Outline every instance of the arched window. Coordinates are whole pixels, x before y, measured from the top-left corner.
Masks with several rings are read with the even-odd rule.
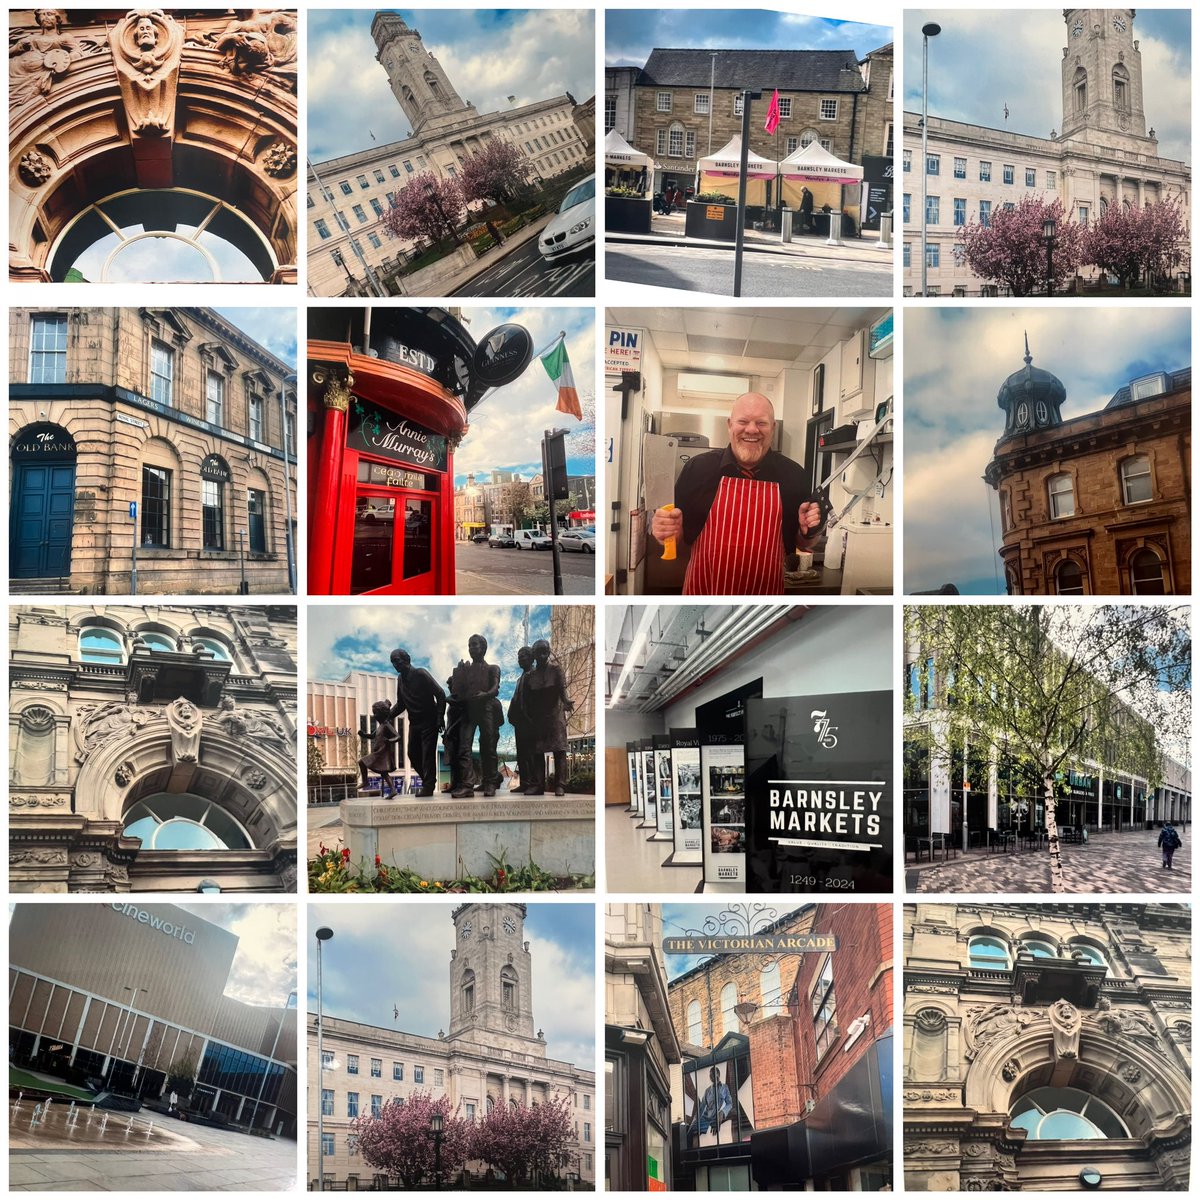
[[[1114,68],[1112,73],[1113,99],[1114,107],[1119,111],[1129,112],[1130,104],[1129,75],[1124,66],[1118,63]]]
[[[121,664],[127,661],[123,639],[116,633],[104,628],[90,627],[82,630],[79,636],[79,656],[81,661],[87,663]]]
[[[1087,83],[1087,72],[1081,67],[1076,70],[1073,80],[1073,92],[1075,113],[1080,114],[1085,112],[1088,106]]]
[[[1073,516],[1075,512],[1075,506],[1073,490],[1073,479],[1069,473],[1064,472],[1050,476],[1047,480],[1047,486],[1051,519],[1059,519]]]
[[[514,968],[506,965],[501,971],[501,981],[502,1007],[508,1011],[516,1011],[518,1004],[518,978]]]
[[[1060,563],[1055,570],[1055,590],[1058,595],[1081,595],[1085,593],[1084,578],[1081,566],[1072,560],[1068,559]]]
[[[1166,589],[1162,562],[1153,550],[1143,548],[1135,553],[1130,560],[1131,589],[1133,594],[1150,595],[1166,595]]]
[[[475,1003],[475,976],[473,971],[469,969],[463,972],[461,984],[462,1005],[464,1013],[473,1013]]]
[[[681,158],[685,156],[686,133],[683,125],[678,122],[673,122],[668,131],[668,156]]]
[[[780,966],[777,961],[768,964],[761,970],[760,979],[761,1005],[765,1009],[778,1009],[781,1003],[782,994]]]
[[[175,639],[161,632],[145,631],[136,631],[134,635],[134,644],[135,648],[143,647],[151,652],[162,653],[176,653],[177,645]]]
[[[1123,502],[1128,505],[1153,500],[1152,480],[1149,459],[1144,455],[1136,455],[1121,461],[1120,471]]]
[[[1021,595],[1021,589],[1019,575],[1015,566],[1011,564],[1006,566],[1005,570],[1006,586],[1006,591],[1008,595]]]
[[[1107,971],[1109,967],[1108,960],[1102,951],[1096,947],[1084,942],[1076,941],[1069,943],[1069,948],[1073,956],[1083,961],[1104,967]]]
[[[980,969],[1007,970],[1012,965],[1007,943],[998,937],[987,935],[971,937],[969,944],[969,964],[971,968]]]
[[[1035,936],[1022,938],[1020,945],[1020,951],[1038,958],[1048,958],[1053,959],[1058,957],[1057,945],[1049,939]]]
[[[240,824],[227,812],[207,799],[196,795],[159,793],[137,802],[125,813],[123,835],[142,839],[144,850],[245,850],[254,848],[251,840]]]
[[[800,136],[800,149],[805,149],[814,142],[819,141],[819,135],[818,131],[812,128],[806,128]]]
[[[210,637],[197,637],[193,639],[193,646],[201,646],[212,653],[218,661],[229,662],[233,661],[230,651],[222,642]]]
[[[689,1003],[687,1011],[688,1029],[688,1038],[692,1044],[698,1046],[702,1044],[702,1013],[699,1001],[694,1000]]]
[[[1076,1088],[1038,1087],[1023,1095],[1010,1109],[1010,1125],[1027,1130],[1029,1140],[1079,1140],[1122,1139],[1130,1137],[1129,1130],[1113,1110],[1094,1095]]]
[[[737,986],[732,982],[724,985],[721,992],[722,1035],[740,1032],[740,1023],[734,1007],[738,1004]]]

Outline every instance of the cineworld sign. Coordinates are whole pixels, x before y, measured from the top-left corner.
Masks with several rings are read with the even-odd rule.
[[[195,930],[168,921],[132,904],[115,902],[111,904],[112,910],[133,920],[149,926],[165,935],[189,945],[194,945],[196,936]]]
[[[837,950],[837,937],[832,934],[752,934],[733,936],[696,936],[668,937],[663,939],[664,953],[691,955],[706,954],[801,953],[831,951]]]

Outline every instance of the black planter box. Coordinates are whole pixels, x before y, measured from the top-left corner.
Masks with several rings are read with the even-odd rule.
[[[605,220],[606,232],[637,233],[651,233],[652,200],[646,199],[619,196],[605,196]]]
[[[712,240],[735,240],[737,215],[738,210],[736,205],[711,204],[700,201],[689,201],[686,206],[685,232],[687,236]]]

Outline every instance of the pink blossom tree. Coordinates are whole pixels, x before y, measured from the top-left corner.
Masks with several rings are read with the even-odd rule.
[[[452,178],[443,179],[431,172],[414,175],[410,181],[397,195],[384,216],[384,227],[391,236],[409,240],[424,239],[435,243],[453,234],[463,216],[464,200],[458,182]]]
[[[1072,279],[1082,259],[1084,231],[1078,224],[1066,219],[1061,199],[1048,203],[1035,197],[1025,197],[1011,209],[1003,208],[993,212],[988,225],[972,222],[959,230],[958,240],[965,262],[977,276],[1008,288],[1015,296],[1026,296],[1045,287],[1047,272],[1047,248],[1043,233],[1044,220],[1053,219],[1056,224],[1053,252],[1053,272],[1055,289],[1063,281]]]
[[[1085,260],[1118,277],[1123,287],[1128,287],[1142,275],[1148,287],[1155,277],[1167,277],[1178,256],[1186,250],[1187,238],[1184,217],[1178,199],[1139,207],[1111,204],[1087,233]]]
[[[464,198],[468,201],[485,200],[497,204],[511,198],[525,183],[528,161],[525,152],[515,145],[496,139],[487,143],[482,151],[470,155],[460,167],[459,178]]]
[[[549,1177],[560,1169],[562,1154],[574,1136],[569,1110],[570,1098],[564,1096],[558,1100],[526,1106],[519,1104],[497,1104],[483,1119],[473,1126],[470,1155],[503,1172],[510,1185],[516,1187],[531,1182],[538,1173]]]
[[[448,1095],[434,1099],[429,1092],[418,1092],[404,1100],[394,1100],[384,1106],[379,1117],[364,1115],[351,1122],[350,1129],[358,1138],[359,1153],[367,1164],[380,1171],[400,1178],[406,1189],[416,1187],[426,1178],[432,1178],[437,1160],[434,1135],[431,1129],[431,1117],[438,1112],[443,1120],[440,1160],[443,1177],[457,1173],[467,1160],[472,1126],[458,1115],[457,1108],[452,1112]]]

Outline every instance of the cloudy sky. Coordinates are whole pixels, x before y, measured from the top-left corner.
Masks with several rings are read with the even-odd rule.
[[[294,306],[245,308],[235,307],[219,308],[215,310],[238,329],[295,369],[297,360],[297,312]]]
[[[906,10],[904,18],[905,109],[920,112],[922,73],[922,26],[930,21],[942,25],[942,32],[929,41],[929,114],[1040,137],[1062,128],[1061,62],[1063,49],[1070,39],[1061,7],[1034,10]],[[1190,56],[1191,18],[1187,8],[1171,10],[1138,10],[1132,30],[1140,45],[1143,68],[1143,99],[1147,126],[1156,129],[1160,156],[1190,162]],[[1007,125],[1004,119],[1005,104],[1009,110]]]
[[[533,339],[535,356],[523,374],[514,382],[490,394],[471,413],[470,430],[454,454],[455,485],[465,484],[467,473],[475,474],[477,482],[494,470],[517,470],[526,481],[541,472],[541,441],[545,429],[567,428],[568,473],[572,475],[595,475],[595,326],[593,309],[553,306],[518,308],[490,308],[470,306],[462,310],[467,329],[477,341],[498,325],[512,321],[527,328]],[[583,421],[556,411],[557,389],[536,355],[548,348],[560,331],[565,331],[567,352],[584,415]]]
[[[564,8],[521,10],[444,8],[436,10],[394,10],[422,36],[424,45],[438,60],[459,96],[483,114],[570,93],[582,104],[595,93],[595,31],[593,11]],[[316,163],[363,149],[375,143],[382,145],[408,137],[412,127],[391,91],[384,68],[376,60],[377,48],[369,33],[376,9],[311,9],[308,14],[308,129],[310,158]]]
[[[722,9],[607,9],[605,25],[605,65],[643,65],[653,48],[770,49],[803,49],[854,50],[860,57],[894,40],[892,27],[757,9],[730,8]]]
[[[451,914],[462,898],[456,896],[451,904],[429,898],[360,905],[310,904],[308,910],[308,1011],[316,1011],[317,956],[315,930],[324,924],[335,932],[325,944],[323,973],[324,1009],[329,1015],[432,1038],[450,1026],[449,965],[455,937]],[[534,1027],[545,1030],[548,1056],[592,1070],[595,1060],[595,918],[592,904],[530,903],[524,929],[532,960]]]
[[[517,650],[543,637],[550,641],[550,605],[444,605],[429,606],[339,606],[327,608],[328,620],[318,606],[309,607],[309,678],[340,681],[350,669],[393,674],[389,659],[392,649],[403,648],[409,652],[415,665],[429,670],[443,687],[455,664],[468,658],[468,638],[478,632],[488,640],[487,661],[501,667],[500,699],[506,711],[520,673],[516,658]],[[507,724],[501,727],[500,750],[513,750],[512,728]],[[395,699],[395,684],[379,699]],[[524,633],[528,613],[528,639]]]
[[[710,931],[704,928],[705,919],[711,917],[722,925],[730,936],[760,931],[779,919],[800,912],[801,908],[789,909],[781,906],[726,902],[709,904],[683,903],[662,904],[663,937],[677,937],[691,935],[707,935]],[[689,955],[665,954],[664,959],[668,978],[673,981],[713,955]],[[735,916],[733,923],[724,923],[723,915],[732,909],[741,916]],[[749,914],[749,925],[741,918]],[[758,912],[761,908],[769,911]]]
[[[1054,373],[1066,386],[1063,420],[1102,409],[1119,388],[1137,376],[1191,366],[1189,315],[1186,309],[1096,309],[1031,307],[1020,309],[909,309],[905,314],[903,420],[904,456],[904,591],[929,590],[953,581],[964,594],[1004,594],[992,529],[1000,536],[995,494],[981,478],[1005,423],[995,399],[1002,381],[1023,366],[1023,336],[1027,330],[1034,365]]]

